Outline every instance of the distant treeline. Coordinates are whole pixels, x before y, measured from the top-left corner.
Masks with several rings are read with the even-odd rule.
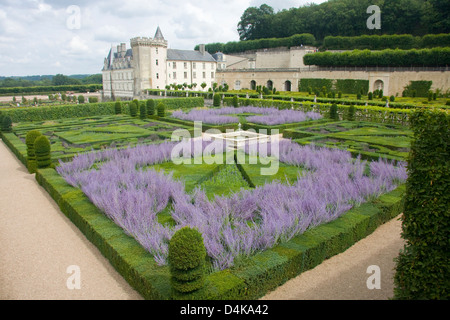
[[[357,50],[341,52],[321,52],[304,55],[304,65],[311,65],[333,67],[373,67],[377,66],[384,67],[424,67],[446,66],[450,65],[450,46],[443,48],[402,50],[398,49],[395,50],[389,49],[379,51],[361,50]]]
[[[51,86],[45,86],[23,87],[0,87],[0,95],[3,94],[21,95],[26,94],[37,94],[41,93],[46,94],[46,93],[71,92],[94,92],[102,89],[102,85],[98,84],[91,84],[89,85],[73,85]]]
[[[56,75],[35,76],[15,77],[0,77],[0,88],[25,87],[50,86],[73,85],[81,85],[98,84],[102,84],[102,74],[86,75],[77,75],[67,76],[60,74]]]

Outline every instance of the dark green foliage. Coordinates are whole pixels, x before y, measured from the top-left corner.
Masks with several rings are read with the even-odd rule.
[[[140,119],[145,119],[147,116],[147,110],[146,103],[145,101],[141,101],[139,104],[139,113]]]
[[[169,243],[169,253],[168,258],[171,277],[171,282],[172,286],[176,291],[184,293],[195,291],[203,287],[205,278],[205,267],[206,251],[201,233],[195,229],[184,227],[176,232],[171,239]]]
[[[50,166],[51,164],[51,147],[50,142],[46,136],[42,135],[40,135],[35,139],[34,146],[36,157],[37,168],[41,169],[42,168],[46,168]]]
[[[232,100],[233,102],[233,106],[236,108],[239,106],[238,97],[237,95],[234,95],[232,99],[234,100]]]
[[[389,99],[390,102],[395,102],[395,96],[393,95],[391,95]]]
[[[130,116],[135,117],[137,116],[138,108],[138,102],[134,101],[133,101],[129,104]]]
[[[373,94],[374,93],[370,92],[368,94],[368,100],[373,100]]]
[[[120,101],[116,101],[114,105],[114,110],[116,115],[121,114],[122,112],[122,105]]]
[[[411,97],[428,97],[432,84],[432,81],[410,81],[410,84],[405,87],[405,95]]]
[[[89,103],[98,103],[98,98],[96,97],[89,97],[88,99]]]
[[[155,113],[155,101],[152,99],[148,99],[146,103],[147,109],[147,115],[149,116],[153,116]]]
[[[360,92],[359,94],[358,92],[357,96],[357,100],[361,100],[362,97]]]
[[[165,117],[165,108],[166,108],[164,103],[160,102],[161,103],[158,103],[157,109],[157,113],[158,117]]]
[[[216,107],[220,107],[221,101],[221,99],[220,94],[214,94],[213,99],[213,106]]]
[[[27,133],[25,141],[27,148],[27,166],[29,173],[34,173],[37,165],[36,160],[35,146],[34,145],[36,138],[37,138],[42,135],[40,131],[36,130],[32,130]]]
[[[450,253],[448,246],[450,227],[450,212],[449,208],[450,198],[450,153],[449,149],[450,133],[450,117],[448,113],[432,110],[415,110],[410,117],[411,128],[414,134],[408,161],[408,178],[406,184],[406,195],[404,211],[402,219],[402,237],[407,241],[404,249],[396,260],[395,289],[395,299],[409,299],[413,300],[432,299],[448,300],[450,296]]]
[[[269,48],[284,47],[290,47],[304,45],[315,45],[315,38],[310,34],[304,33],[306,34],[298,34],[285,38],[281,38],[261,39],[257,40],[234,42],[236,41],[225,43],[216,43],[206,44],[205,48],[209,53],[213,54],[219,51],[224,53],[243,52],[247,50],[253,50]],[[199,50],[199,46],[195,46],[195,50]]]
[[[2,133],[3,132],[12,132],[12,120],[10,116],[7,115],[2,117],[2,121],[0,125]]]
[[[369,82],[368,80],[346,79],[336,79],[338,80],[334,80],[335,86],[337,91],[340,91],[345,94],[358,94],[363,95],[367,94],[367,93],[369,89]]]
[[[388,49],[380,51],[360,50],[356,50],[344,52],[328,52],[309,53],[304,56],[304,64],[328,67],[404,67],[419,67],[428,66],[433,67],[440,66],[444,67],[450,64],[450,47],[443,48],[402,50],[396,49],[397,50]]]
[[[83,104],[85,101],[85,99],[83,95],[79,95],[77,99],[80,104]]]
[[[301,78],[299,82],[299,91],[302,92],[306,92],[310,89],[312,88],[312,91],[320,90],[328,92],[332,90],[331,89],[333,85],[333,80],[329,79],[325,79],[305,78]]]
[[[349,121],[355,121],[356,106],[352,105],[348,108],[346,115],[346,119]]]
[[[329,118],[335,120],[339,120],[338,108],[337,104],[332,104],[330,108],[329,114]]]

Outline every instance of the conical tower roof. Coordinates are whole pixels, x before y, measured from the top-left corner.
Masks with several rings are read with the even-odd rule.
[[[155,34],[154,39],[163,40],[165,40],[163,35],[159,26],[158,26]]]

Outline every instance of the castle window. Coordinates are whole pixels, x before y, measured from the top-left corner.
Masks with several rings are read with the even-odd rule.
[[[176,62],[173,62],[173,69],[176,69]]]
[[[196,79],[196,72],[193,72],[193,78]]]
[[[206,63],[203,63],[203,69],[206,69]]]
[[[196,64],[197,63],[193,62],[193,69],[196,69]]]
[[[158,48],[156,48],[156,54],[158,54]]]
[[[206,72],[203,72],[203,78],[206,78]]]
[[[187,69],[187,62],[184,62],[184,69]]]
[[[159,79],[159,73],[156,73],[156,78]]]
[[[184,72],[184,79],[187,79],[188,77],[187,72]]]
[[[214,72],[211,72],[211,78],[214,79]]]
[[[156,64],[158,67],[158,59],[156,59]]]
[[[176,79],[176,72],[173,72],[173,79]]]

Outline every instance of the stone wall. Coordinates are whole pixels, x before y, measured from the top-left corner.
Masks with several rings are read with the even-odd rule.
[[[272,81],[274,87],[279,91],[285,91],[285,85],[288,80],[291,84],[291,91],[298,91],[298,84],[300,79],[305,78],[347,79],[369,80],[369,90],[383,89],[385,96],[397,95],[401,96],[405,86],[411,81],[417,81],[421,80],[432,81],[432,90],[439,89],[444,92],[450,89],[450,71],[396,71],[392,72],[380,71],[303,71],[299,68],[298,71],[286,70],[271,71],[254,69],[255,70],[229,70],[217,72],[217,82],[221,83],[225,82],[229,85],[230,89],[234,89],[234,85],[236,81],[240,81],[242,90],[243,88],[251,89],[251,81],[255,81],[257,85],[267,86],[268,81]]]

